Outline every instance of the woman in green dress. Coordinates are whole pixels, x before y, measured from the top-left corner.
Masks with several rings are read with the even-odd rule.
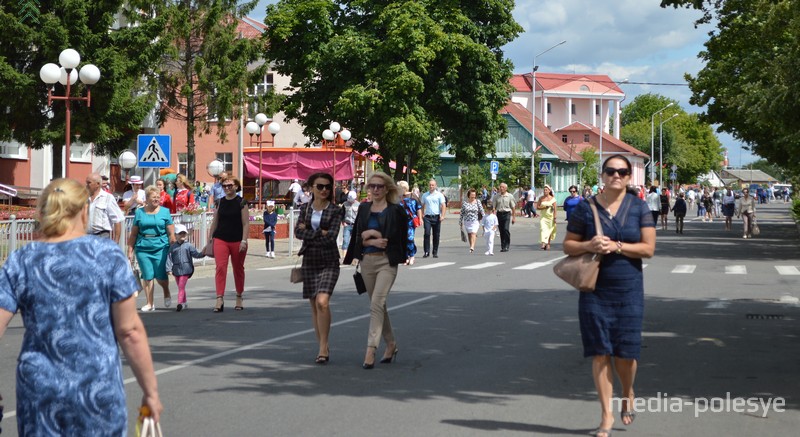
[[[144,312],[155,311],[153,285],[154,278],[164,290],[164,307],[171,307],[171,297],[166,269],[166,261],[169,244],[175,242],[174,228],[170,212],[167,208],[160,206],[160,193],[158,187],[150,186],[145,190],[146,200],[144,207],[136,210],[133,223],[128,241],[128,257],[133,263],[134,251],[138,262],[147,303],[140,309]]]

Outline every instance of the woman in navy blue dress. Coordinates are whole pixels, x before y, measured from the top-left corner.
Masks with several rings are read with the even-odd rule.
[[[88,218],[88,190],[76,181],[69,179],[55,179],[44,191],[38,202],[41,238],[11,253],[0,273],[0,338],[15,313],[19,311],[24,323],[25,333],[18,361],[16,379],[18,435],[23,436],[126,436],[128,422],[118,342],[143,392],[142,405],[147,406],[157,422],[162,409],[146,334],[137,312],[135,294],[139,287],[122,250],[112,240],[85,234]]]
[[[627,190],[631,177],[631,164],[624,156],[615,155],[604,161],[602,178],[605,186],[603,193],[588,200],[596,203],[604,236],[597,236],[589,202],[581,202],[571,214],[564,243],[564,252],[569,255],[580,255],[586,253],[598,253],[603,255],[595,292],[580,294],[579,307],[580,326],[585,357],[593,356],[592,371],[601,406],[601,423],[594,435],[600,437],[609,437],[614,420],[611,403],[613,392],[613,367],[622,385],[622,397],[628,401],[622,403],[620,416],[623,424],[630,425],[636,417],[632,409],[634,396],[633,388],[641,346],[641,337],[644,302],[642,259],[653,257],[656,238],[655,223],[646,203]]]

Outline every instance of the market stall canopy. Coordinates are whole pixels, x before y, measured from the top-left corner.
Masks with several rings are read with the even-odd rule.
[[[350,149],[331,150],[327,149],[265,148],[262,155],[261,177],[270,180],[290,180],[294,179],[305,180],[313,174],[319,172],[333,173],[335,155],[335,180],[349,180],[354,178],[353,154]],[[259,151],[245,150],[244,157],[245,177],[259,178]]]

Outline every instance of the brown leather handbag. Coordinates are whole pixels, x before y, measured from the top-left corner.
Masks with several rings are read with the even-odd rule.
[[[556,264],[553,268],[554,273],[560,278],[581,292],[590,292],[594,291],[599,272],[602,255],[594,253],[587,253],[575,256],[568,256]],[[597,235],[603,237],[603,232],[594,198],[588,202],[592,210]]]

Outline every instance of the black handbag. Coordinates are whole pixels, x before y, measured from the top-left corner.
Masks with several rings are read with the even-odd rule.
[[[364,294],[367,290],[362,274],[358,270],[360,264],[356,266],[356,270],[353,276],[354,281],[356,290],[359,295]]]

